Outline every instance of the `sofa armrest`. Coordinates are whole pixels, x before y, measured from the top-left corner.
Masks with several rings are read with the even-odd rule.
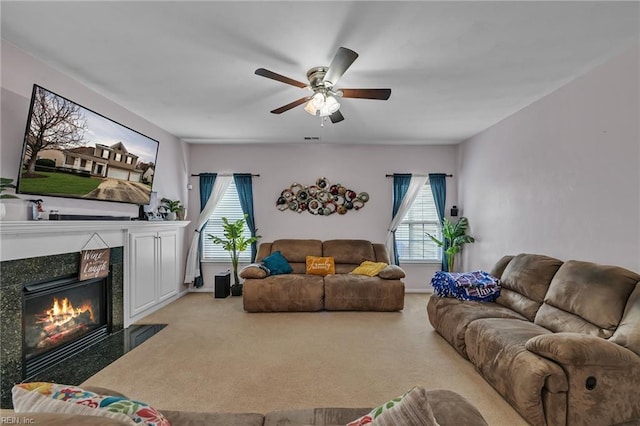
[[[541,335],[529,339],[525,345],[526,349],[539,355],[565,365],[584,366],[596,365],[603,367],[622,367],[627,368],[635,364],[640,366],[640,357],[633,352],[621,346],[599,337],[577,333],[561,332]]]
[[[262,265],[258,263],[252,263],[242,268],[239,272],[239,276],[244,279],[259,279],[267,277],[269,275],[266,268]]]
[[[387,265],[378,275],[379,278],[391,280],[396,280],[404,278],[406,275],[403,269],[396,265]]]

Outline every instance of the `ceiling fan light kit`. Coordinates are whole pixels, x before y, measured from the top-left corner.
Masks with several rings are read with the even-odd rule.
[[[270,112],[274,114],[280,114],[305,103],[304,110],[312,116],[329,117],[333,124],[344,120],[344,116],[339,111],[341,105],[337,97],[382,100],[390,99],[391,89],[351,89],[333,90],[334,86],[359,55],[348,48],[340,47],[328,67],[321,66],[312,68],[307,72],[308,85],[290,78],[262,68],[256,69],[255,74],[301,88],[309,89],[314,94],[299,99]]]

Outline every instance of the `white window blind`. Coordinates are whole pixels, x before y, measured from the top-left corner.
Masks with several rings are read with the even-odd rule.
[[[442,250],[426,234],[427,232],[441,239],[441,227],[438,218],[434,200],[429,182],[421,188],[418,195],[397,229],[395,235],[398,253],[400,261],[429,262],[440,262],[442,257]]]
[[[210,217],[202,232],[202,256],[203,260],[219,261],[230,262],[230,253],[224,249],[221,245],[212,243],[208,236],[210,234],[225,239],[223,226],[222,217],[226,217],[231,223],[245,216],[242,211],[234,180],[232,180],[222,199]],[[251,254],[251,249],[249,246],[246,250],[240,253],[239,258],[240,262],[250,262]],[[245,223],[243,235],[247,238],[251,237],[250,231]]]

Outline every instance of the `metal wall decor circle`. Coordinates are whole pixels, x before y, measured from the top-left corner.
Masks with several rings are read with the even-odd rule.
[[[326,177],[319,177],[314,184],[308,186],[295,182],[281,192],[276,201],[276,208],[281,211],[292,211],[300,213],[305,211],[313,215],[324,216],[328,216],[336,213],[340,215],[344,215],[350,211],[357,211],[364,207],[365,203],[369,201],[369,194],[365,192],[360,192],[350,189],[339,183],[332,185]]]

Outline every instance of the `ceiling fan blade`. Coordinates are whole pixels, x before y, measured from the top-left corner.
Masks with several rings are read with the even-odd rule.
[[[385,100],[389,99],[391,93],[391,89],[340,89],[343,98],[355,98],[368,99]]]
[[[323,79],[323,82],[328,83],[329,86],[335,86],[343,74],[348,69],[358,56],[356,52],[341,46],[336,53]]]
[[[279,108],[272,110],[271,113],[276,114],[280,114],[298,106],[304,103],[310,99],[309,97],[303,97]]]
[[[272,79],[301,88],[307,87],[307,84],[276,73],[263,68],[260,68],[255,71],[255,74],[261,76]]]
[[[329,116],[331,122],[335,124],[344,120],[344,117],[339,110]]]

